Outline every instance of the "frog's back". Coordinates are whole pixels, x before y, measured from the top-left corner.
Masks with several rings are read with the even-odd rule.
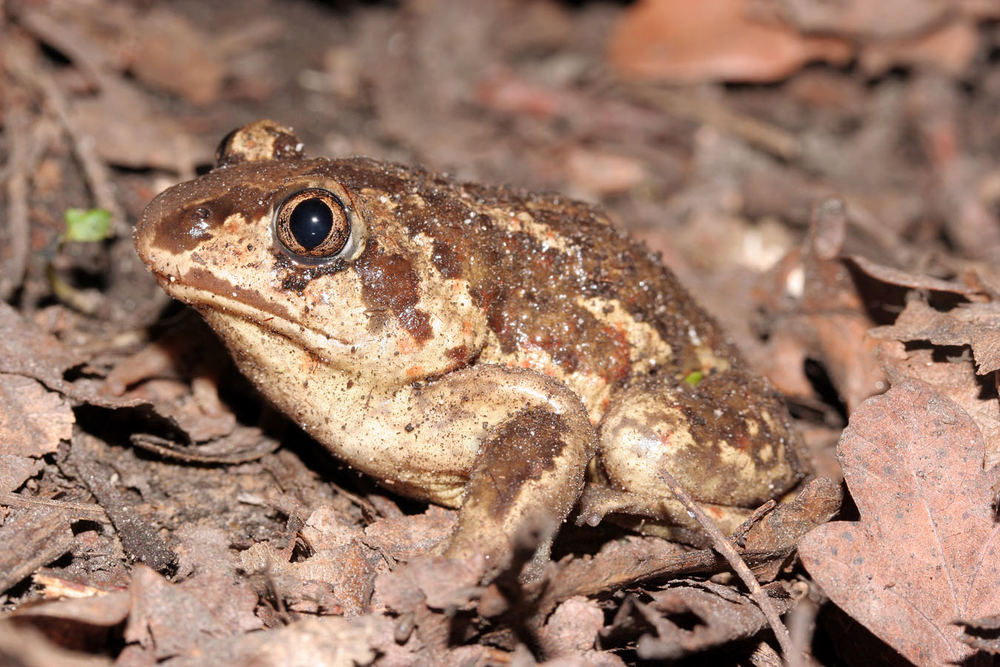
[[[607,215],[597,207],[557,195],[459,182],[418,169],[358,158],[325,162],[322,172],[349,187],[382,193],[394,220],[411,239],[421,234],[433,240],[432,262],[443,278],[464,281],[475,305],[483,312],[491,336],[478,361],[530,367],[573,384],[596,417],[611,391],[634,377],[658,372],[684,378],[688,373],[729,367],[737,354],[711,319],[694,302],[670,271],[645,247],[609,221]]]

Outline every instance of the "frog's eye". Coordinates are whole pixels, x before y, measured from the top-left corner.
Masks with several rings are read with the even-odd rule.
[[[351,221],[348,209],[340,198],[330,191],[320,188],[309,188],[294,193],[285,199],[276,211],[275,220],[275,232],[278,239],[288,252],[300,258],[313,261],[341,257],[352,236]]]

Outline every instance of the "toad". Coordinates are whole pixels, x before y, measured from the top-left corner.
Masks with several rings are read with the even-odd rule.
[[[214,171],[166,190],[147,206],[134,232],[137,251],[168,294],[195,308],[224,341],[238,365],[268,399],[337,457],[400,494],[459,509],[458,527],[443,549],[448,557],[483,555],[494,573],[510,561],[514,537],[528,525],[549,525],[548,540],[588,487],[581,515],[594,524],[609,511],[637,517],[674,538],[697,540],[698,527],[661,482],[667,470],[725,530],[732,530],[758,505],[789,490],[802,475],[796,440],[785,406],[766,381],[749,371],[740,354],[656,256],[614,224],[599,208],[561,196],[456,181],[422,169],[361,158],[307,158],[292,131],[271,121],[260,121],[234,131],[222,142]]]

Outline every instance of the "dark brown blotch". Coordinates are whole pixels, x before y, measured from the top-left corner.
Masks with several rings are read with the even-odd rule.
[[[631,369],[630,345],[624,334],[608,326],[576,302],[575,294],[586,294],[587,285],[576,283],[577,261],[575,257],[541,245],[535,238],[525,233],[509,234],[503,245],[505,252],[496,254],[491,273],[480,277],[470,291],[477,304],[485,313],[488,324],[496,335],[504,352],[511,353],[525,345],[545,350],[559,367],[569,373],[580,372],[601,377],[611,384],[626,377]]]
[[[297,263],[283,253],[277,253],[275,265],[281,280],[282,289],[294,291],[301,294],[313,279],[320,276],[338,273],[346,269],[350,264],[341,258],[315,265],[305,265]]]
[[[369,309],[373,311],[387,311],[392,313],[396,320],[416,341],[423,343],[429,340],[433,334],[428,314],[416,307],[419,302],[421,280],[408,258],[402,255],[385,252],[373,238],[352,266],[361,281],[362,295]]]
[[[440,240],[436,240],[433,245],[432,261],[437,269],[441,272],[442,276],[448,279],[460,279],[464,274],[464,262],[455,247],[444,241]]]
[[[189,184],[182,184],[160,196],[144,214],[144,226],[147,218],[155,225],[153,245],[172,254],[180,254],[198,247],[205,240],[213,237],[220,226],[234,213],[241,213],[250,224],[268,213],[270,208],[270,198],[267,192],[261,189],[244,185],[238,185],[223,190],[224,194],[217,194],[191,201],[184,197],[184,186]],[[158,212],[163,216],[158,219],[154,217]]]
[[[200,267],[193,267],[181,277],[182,283],[200,291],[214,294],[241,302],[262,313],[276,316],[288,321],[294,321],[291,313],[281,305],[273,303],[261,297],[258,291],[244,288],[240,286],[219,278],[214,273]],[[200,304],[192,304],[196,306]]]
[[[517,506],[516,497],[527,481],[539,479],[547,472],[555,469],[558,459],[569,444],[570,428],[563,417],[544,408],[528,408],[507,421],[484,443],[467,491],[474,490],[477,501],[483,503],[489,513],[494,516],[502,516],[509,508]]]
[[[403,191],[417,193],[422,203],[405,198],[395,215],[410,237],[422,233],[434,239],[432,262],[446,278],[466,279],[470,293],[506,354],[529,345],[545,350],[562,370],[600,377],[610,383],[620,382],[631,370],[630,346],[623,332],[615,330],[577,302],[577,297],[600,297],[623,307],[635,320],[651,325],[675,352],[673,373],[702,369],[688,334],[691,328],[698,330],[705,344],[722,357],[737,358],[709,318],[695,305],[673,276],[646,249],[608,222],[606,216],[594,207],[557,196],[530,193],[514,189],[455,182],[420,171],[413,172]],[[512,231],[509,219],[521,211],[528,212],[540,226],[551,230],[551,238],[539,238],[525,231]]]

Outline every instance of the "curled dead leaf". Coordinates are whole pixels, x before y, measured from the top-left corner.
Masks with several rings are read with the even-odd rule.
[[[874,338],[885,340],[918,341],[925,340],[940,346],[970,346],[974,355],[978,374],[985,375],[1000,370],[1000,304],[994,302],[964,304],[945,312],[934,309],[924,300],[916,298],[909,301],[904,311],[893,325],[875,328],[870,333]]]
[[[984,470],[985,441],[974,421],[959,406],[922,381],[906,380],[883,395],[869,399],[854,413],[838,447],[846,481],[860,513],[859,522],[833,522],[812,530],[798,545],[804,565],[835,603],[908,659],[919,665],[958,663],[972,655],[970,647],[962,643],[955,620],[1000,614],[1000,525],[996,522],[994,505],[996,470]]]

